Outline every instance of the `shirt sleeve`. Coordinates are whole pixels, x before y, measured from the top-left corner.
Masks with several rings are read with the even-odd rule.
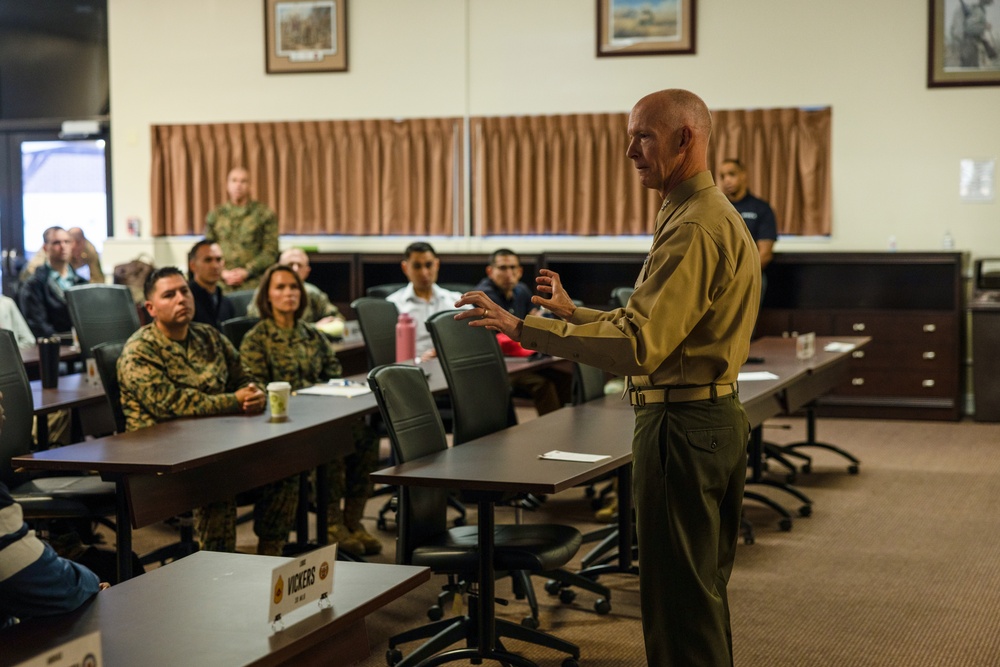
[[[82,565],[59,557],[48,544],[42,544],[40,556],[30,564],[0,581],[0,622],[6,617],[15,617],[20,619],[64,613],[74,610],[98,592],[100,582],[94,573]],[[30,531],[21,541],[41,543]],[[5,558],[4,549],[0,551],[0,559]]]
[[[532,316],[526,317],[521,339],[523,347],[592,365],[619,375],[650,375],[683,342],[711,305],[710,289],[718,261],[718,251],[709,235],[696,224],[682,224],[665,233],[664,242],[650,258],[650,273],[632,295],[628,307],[605,312],[579,307],[570,322]],[[705,286],[699,294],[694,286]]]
[[[266,344],[266,338],[263,334],[262,323],[259,323],[244,336],[240,348],[240,359],[248,377],[262,387],[271,381]]]
[[[777,227],[775,214],[771,206],[765,203],[765,207],[764,214],[758,222],[757,236],[757,240],[766,240],[777,241]]]
[[[261,249],[259,253],[246,267],[251,277],[261,276],[267,268],[278,261],[278,225],[276,214],[267,208],[262,216],[261,223]]]
[[[239,403],[233,393],[209,394],[192,387],[178,386],[166,373],[165,360],[141,340],[127,347],[119,361],[118,370],[122,405],[129,422],[129,430],[185,416],[201,416],[239,412]],[[228,345],[225,361],[230,371],[229,386],[233,386],[232,391],[242,385],[234,382],[233,369],[238,373],[237,379],[246,384],[244,372],[232,344],[225,341]]]

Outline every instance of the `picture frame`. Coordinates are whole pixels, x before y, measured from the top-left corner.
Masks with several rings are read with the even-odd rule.
[[[597,0],[597,57],[645,55],[679,55],[696,53],[696,18],[697,0]]]
[[[979,0],[929,0],[928,45],[928,87],[985,86],[1000,86],[1000,6],[995,3],[984,4]]]
[[[347,0],[264,0],[266,71],[271,74],[325,72],[348,72]]]

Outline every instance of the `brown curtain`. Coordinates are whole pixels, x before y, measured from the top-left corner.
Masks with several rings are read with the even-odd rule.
[[[779,108],[775,109],[713,111],[713,134],[710,150],[710,167],[715,174],[725,158],[738,158],[747,169],[749,190],[755,195],[769,202],[775,211],[780,235],[830,235],[832,230],[831,139],[832,110],[828,108],[816,109]]]
[[[535,234],[608,235],[636,235],[650,233],[650,224],[660,204],[656,195],[638,186],[633,167],[625,156],[627,145],[627,115],[619,113],[507,117],[479,117],[471,119],[473,228],[475,235],[531,235]]]
[[[649,234],[660,202],[657,193],[642,188],[625,153],[627,148],[627,113],[513,117],[480,117],[471,119],[473,224],[476,235],[566,234],[583,236]],[[778,219],[779,233],[791,235],[825,235],[831,230],[831,182],[830,178],[831,110],[788,109],[713,112],[714,127],[709,166],[714,171],[723,157],[737,157],[748,167],[751,191],[770,202]]]
[[[246,166],[250,172],[252,196],[276,210],[281,234],[408,235],[462,235],[462,119],[450,118],[431,119],[279,122],[152,126],[152,226],[154,235],[201,234],[206,214],[226,199],[225,178],[232,166]]]

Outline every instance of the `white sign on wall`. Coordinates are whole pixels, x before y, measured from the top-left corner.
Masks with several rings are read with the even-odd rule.
[[[960,181],[959,192],[962,202],[993,202],[995,195],[995,159],[960,159]]]

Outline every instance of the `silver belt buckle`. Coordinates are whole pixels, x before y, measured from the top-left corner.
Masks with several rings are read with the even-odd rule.
[[[633,400],[633,406],[644,407],[646,403],[645,397],[643,392],[637,388],[633,388],[632,390],[636,396]]]

